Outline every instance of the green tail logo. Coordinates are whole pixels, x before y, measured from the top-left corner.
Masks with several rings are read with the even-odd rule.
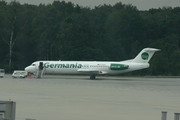
[[[144,60],[148,60],[149,54],[145,52],[141,54],[141,58]]]

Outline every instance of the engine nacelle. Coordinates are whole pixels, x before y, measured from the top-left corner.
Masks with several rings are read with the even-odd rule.
[[[124,70],[129,68],[129,65],[121,64],[110,64],[110,69],[113,70]]]

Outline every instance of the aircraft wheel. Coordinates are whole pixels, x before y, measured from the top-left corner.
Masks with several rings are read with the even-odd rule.
[[[94,79],[93,80],[97,77],[95,75],[91,75],[90,78],[90,79]]]

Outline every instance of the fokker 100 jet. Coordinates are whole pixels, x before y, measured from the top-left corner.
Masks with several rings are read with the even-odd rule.
[[[28,65],[25,69],[25,71],[36,74],[40,71],[43,71],[43,73],[48,74],[85,74],[90,75],[90,79],[95,79],[96,77],[96,75],[113,75],[118,74],[125,73],[138,70],[147,68],[150,66],[148,62],[149,62],[153,55],[156,51],[159,51],[159,49],[151,48],[145,48],[133,59],[118,62],[108,61],[110,62],[100,61],[39,61],[33,62],[29,67]]]

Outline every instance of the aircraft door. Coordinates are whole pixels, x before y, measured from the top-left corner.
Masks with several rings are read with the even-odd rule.
[[[36,62],[35,68],[39,70],[42,70],[43,68],[43,62],[38,62],[37,64]]]
[[[39,62],[39,70],[43,70],[43,62]]]

